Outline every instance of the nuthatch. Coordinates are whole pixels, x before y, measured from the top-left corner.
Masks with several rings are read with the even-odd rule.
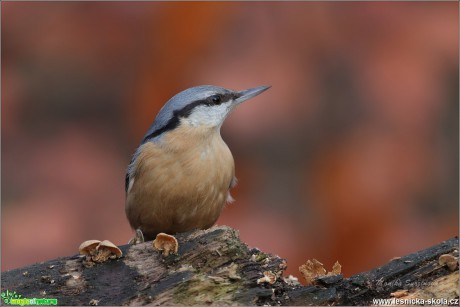
[[[198,229],[207,229],[216,222],[226,202],[232,201],[229,191],[236,183],[234,172],[234,160],[228,147],[221,137],[220,129],[227,116],[239,104],[267,90],[271,86],[262,86],[241,91],[234,91],[212,85],[204,85],[187,89],[172,97],[161,109],[133,156],[126,175],[126,214],[132,228],[136,230],[136,240],[153,239],[160,232],[172,234]]]

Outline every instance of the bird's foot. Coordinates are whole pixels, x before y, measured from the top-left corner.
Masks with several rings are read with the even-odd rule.
[[[134,245],[145,242],[144,235],[140,228],[136,229],[136,233],[134,237],[133,238],[129,240],[128,244],[130,245]]]
[[[176,238],[174,236],[163,233],[159,233],[153,242],[153,247],[158,250],[162,251],[164,256],[168,256],[170,253],[177,254],[178,250],[178,242]]]

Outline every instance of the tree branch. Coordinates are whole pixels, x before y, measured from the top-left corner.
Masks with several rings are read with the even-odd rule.
[[[407,299],[412,296],[432,298],[438,293],[445,299],[458,299],[458,268],[450,269],[438,261],[440,255],[449,254],[458,258],[458,238],[453,238],[427,249],[396,259],[381,267],[345,279],[340,275],[318,277],[312,286],[295,285],[283,279],[282,274],[286,267],[286,261],[276,256],[249,248],[240,240],[236,231],[228,227],[214,227],[208,230],[191,232],[177,235],[179,246],[178,254],[173,254],[165,257],[152,247],[152,241],[132,246],[121,246],[124,257],[87,267],[83,256],[64,257],[2,273],[2,291],[15,291],[24,298],[56,298],[59,305],[88,305],[92,304],[111,305],[250,305],[371,305],[374,298],[389,298],[391,293],[401,289],[407,289],[409,293],[401,292],[396,295]],[[268,276],[276,276],[276,281],[272,284],[265,280],[264,273]]]

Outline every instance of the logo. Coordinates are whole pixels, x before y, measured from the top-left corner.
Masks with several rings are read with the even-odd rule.
[[[2,298],[4,304],[11,305],[21,306],[28,305],[57,305],[58,302],[57,299],[49,298],[22,298],[22,295],[17,294],[17,291],[11,292],[7,290],[6,291],[1,293],[1,300]]]

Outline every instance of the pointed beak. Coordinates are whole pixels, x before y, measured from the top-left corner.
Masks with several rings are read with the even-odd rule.
[[[260,94],[265,91],[271,87],[271,85],[267,85],[269,86],[261,86],[254,88],[244,90],[237,92],[238,96],[239,97],[234,100],[235,104],[239,104],[247,100]]]

